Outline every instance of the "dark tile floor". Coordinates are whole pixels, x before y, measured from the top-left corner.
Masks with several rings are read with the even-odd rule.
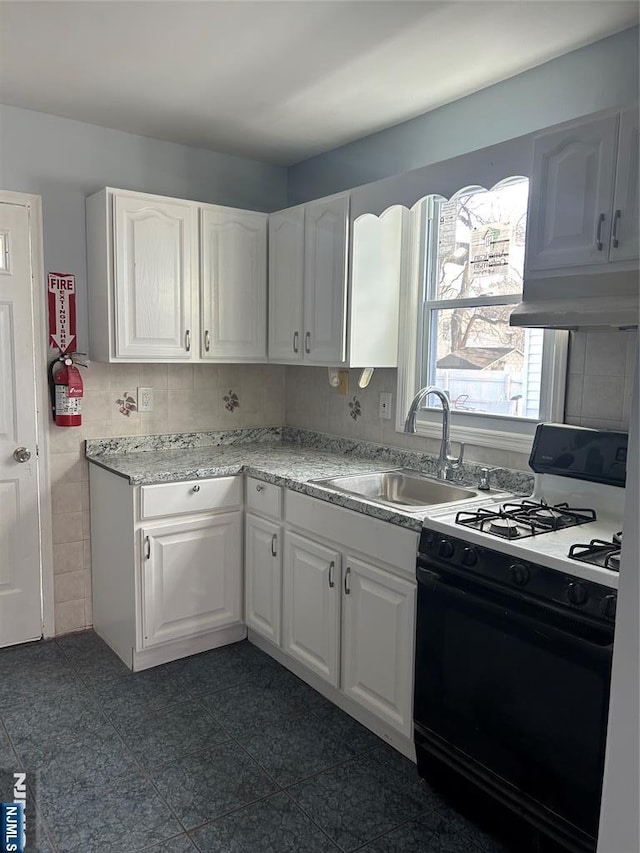
[[[247,641],[133,675],[92,631],[59,639],[0,651],[0,768],[26,769],[35,795],[40,853],[198,853],[321,853],[360,850],[370,853],[499,853],[500,845],[470,823],[420,780],[412,764]]]

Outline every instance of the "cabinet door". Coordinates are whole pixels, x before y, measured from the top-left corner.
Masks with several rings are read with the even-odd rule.
[[[141,578],[143,646],[150,647],[164,642],[192,636],[240,622],[242,617],[241,588],[241,512],[232,512],[202,520],[184,522],[142,530]]]
[[[266,265],[267,261],[267,214],[224,208],[203,208],[201,212],[202,302],[201,352],[203,359],[242,361],[257,361],[266,359],[267,295]]]
[[[293,363],[303,360],[303,298],[304,276],[304,207],[301,206],[271,214],[269,218],[269,359]]]
[[[247,514],[245,525],[245,621],[250,628],[278,645],[280,641],[282,583],[281,555],[280,551],[281,533],[280,526]]]
[[[607,263],[611,219],[617,128],[617,116],[585,123],[537,138],[534,144],[534,158],[531,181],[527,237],[526,269],[530,271]]]
[[[178,202],[173,203],[118,195],[114,197],[114,223],[115,357],[143,360],[152,358],[171,362],[191,359],[192,303],[193,280],[197,277],[197,215],[195,206]]]
[[[345,693],[405,735],[410,736],[412,727],[413,671],[416,585],[353,557],[347,557],[344,576],[343,634],[342,647],[342,688]]]
[[[612,232],[610,255],[612,261],[637,259],[640,253],[639,238],[640,229],[639,212],[639,152],[640,148],[639,127],[639,109],[635,107],[622,112],[621,117],[613,210],[614,222]]]
[[[339,676],[339,627],[340,553],[298,535],[287,532],[285,536],[283,606],[283,649],[334,686],[338,686]]]
[[[341,364],[345,358],[347,261],[348,243],[348,195],[343,194],[338,196],[308,204],[305,209],[304,338],[303,344],[305,360],[311,363],[328,364]]]

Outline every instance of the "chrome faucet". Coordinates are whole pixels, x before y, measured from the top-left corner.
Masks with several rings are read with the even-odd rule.
[[[449,400],[445,392],[436,386],[427,386],[418,392],[411,403],[404,427],[404,433],[416,434],[416,416],[418,409],[427,396],[434,394],[440,399],[443,411],[442,430],[442,437],[438,462],[438,478],[446,480],[450,471],[457,469],[462,464],[465,444],[461,443],[458,457],[451,456],[450,431],[450,405]]]

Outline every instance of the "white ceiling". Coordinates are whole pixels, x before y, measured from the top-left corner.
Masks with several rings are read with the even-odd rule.
[[[288,165],[420,114],[637,23],[639,3],[614,0],[523,0],[519,2],[363,0],[322,0],[318,2],[238,2],[60,2],[0,2],[0,102],[163,139]]]

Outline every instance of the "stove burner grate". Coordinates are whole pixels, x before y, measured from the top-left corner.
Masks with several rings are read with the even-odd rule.
[[[550,505],[543,501],[535,501],[526,499],[518,502],[507,502],[498,509],[491,510],[483,508],[458,512],[454,521],[458,524],[508,539],[521,539],[548,532],[564,529],[596,520],[595,510],[583,508],[572,508],[566,503]]]
[[[577,543],[571,546],[568,554],[569,558],[586,563],[619,572],[621,551],[620,544],[616,542],[614,536],[614,541],[610,542],[598,539],[593,539],[588,543]]]

